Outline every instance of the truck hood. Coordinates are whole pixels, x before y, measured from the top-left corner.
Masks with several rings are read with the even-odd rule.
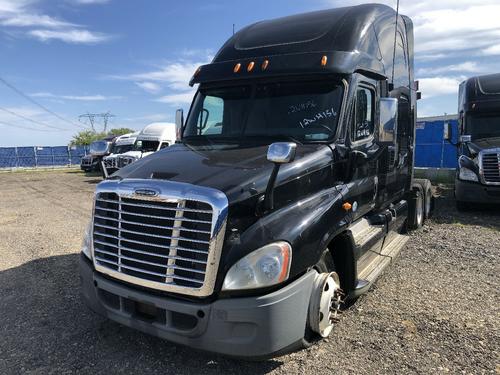
[[[215,188],[225,193],[230,203],[239,202],[264,192],[273,167],[272,163],[267,160],[267,145],[243,147],[236,147],[227,145],[199,146],[176,144],[140,160],[123,168],[114,174],[113,178],[123,178],[162,179]],[[278,186],[326,166],[332,162],[332,150],[326,145],[313,144],[298,146],[294,162],[282,165],[277,180]]]
[[[482,150],[493,148],[500,148],[500,137],[493,137],[491,138],[486,138],[474,140],[468,144],[469,148],[475,153],[477,153]]]

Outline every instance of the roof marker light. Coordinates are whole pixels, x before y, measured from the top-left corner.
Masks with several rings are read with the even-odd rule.
[[[247,67],[247,71],[250,72],[253,70],[255,64],[253,61],[249,63]]]
[[[238,73],[239,72],[241,67],[241,63],[237,63],[234,68],[234,70],[233,68],[234,73]]]
[[[262,71],[263,70],[266,70],[269,64],[269,60],[264,60],[261,66]]]
[[[326,55],[324,55],[321,60],[321,66],[326,66],[327,62],[328,59]]]

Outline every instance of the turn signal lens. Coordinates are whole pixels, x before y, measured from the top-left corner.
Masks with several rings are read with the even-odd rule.
[[[234,70],[233,68],[234,73],[238,73],[239,72],[241,67],[241,63],[237,63],[234,68]]]
[[[264,60],[261,66],[262,71],[263,70],[266,70],[269,64],[269,60]]]
[[[326,55],[324,55],[321,60],[321,66],[326,66],[327,62],[328,59]]]
[[[351,210],[352,206],[351,203],[347,202],[345,202],[342,206],[342,208],[346,211],[347,211]]]
[[[255,64],[253,61],[249,63],[247,67],[247,71],[250,72],[253,70]]]

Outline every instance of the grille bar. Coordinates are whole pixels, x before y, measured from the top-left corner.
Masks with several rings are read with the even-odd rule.
[[[481,165],[483,177],[486,184],[496,184],[494,185],[500,184],[500,149],[497,153],[496,149],[494,152],[484,151],[481,156]]]
[[[95,270],[126,282],[164,291],[197,296],[209,296],[213,291],[215,284],[227,217],[228,203],[226,195],[215,189],[170,181],[150,179],[125,179],[121,180],[107,180],[98,185],[95,197],[93,224],[93,257]]]
[[[98,215],[94,215],[94,219],[95,218],[106,220],[118,221],[125,224],[143,226],[160,229],[168,229],[173,230],[174,228],[172,227],[156,225],[130,221],[117,219],[110,217],[106,217]],[[209,234],[212,232],[208,231],[204,231],[192,229],[182,227],[178,229],[182,230],[180,231],[185,231],[192,232]]]
[[[198,213],[211,214],[212,212],[213,211],[207,210],[200,210],[178,207],[177,208],[171,207],[167,207],[159,205],[145,204],[141,204],[125,202],[121,201],[121,204],[126,206],[130,206],[143,208],[147,208],[164,210],[175,211],[175,212],[180,211]],[[104,199],[97,199],[97,202],[110,203],[116,204],[118,202],[110,200]]]
[[[126,212],[126,215],[131,215],[135,216],[144,217],[155,219],[166,220],[170,220],[170,219],[160,216],[151,215],[135,213],[131,212]],[[201,220],[190,219],[184,218],[183,221],[185,222],[189,222],[205,224],[211,224],[211,221]],[[119,213],[119,210],[108,208],[107,208],[96,206],[95,209],[107,211],[115,213]]]

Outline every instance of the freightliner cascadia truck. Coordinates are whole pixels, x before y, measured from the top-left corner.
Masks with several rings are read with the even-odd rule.
[[[420,227],[430,212],[432,195],[429,181],[413,179],[417,86],[413,76],[413,28],[410,19],[383,5],[363,5],[303,14],[252,24],[233,35],[220,49],[211,63],[197,69],[189,84],[199,86],[185,121],[179,110],[176,117],[179,139],[176,144],[119,170],[97,186],[92,221],[85,234],[80,262],[84,299],[93,310],[117,322],[179,344],[236,357],[266,358],[296,349],[329,335],[345,302],[363,294],[398,253],[409,237],[403,233]]]
[[[458,108],[459,118],[459,130],[460,134],[458,148],[458,165],[455,183],[455,195],[458,209],[465,209],[476,203],[500,204],[500,74],[493,74],[470,78],[460,84]]]

